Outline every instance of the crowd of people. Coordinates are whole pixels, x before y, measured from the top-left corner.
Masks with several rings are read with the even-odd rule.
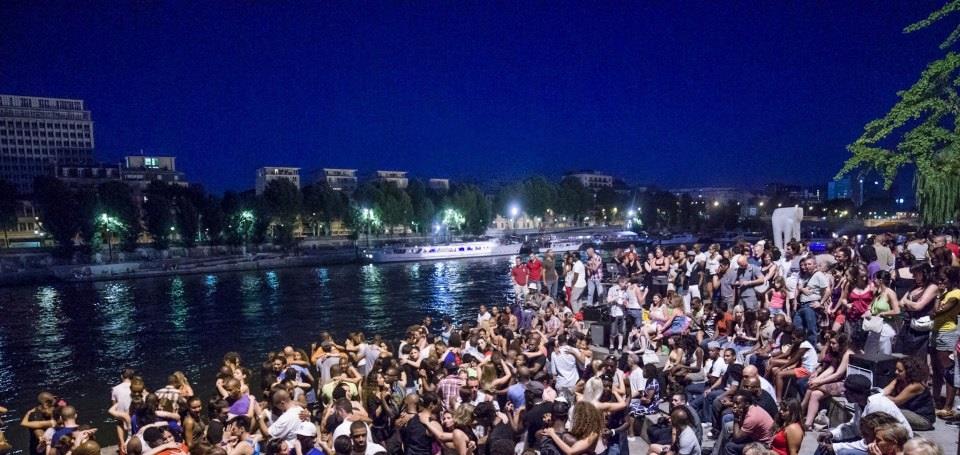
[[[920,455],[945,453],[921,433],[960,417],[954,402],[960,371],[955,365],[960,304],[960,248],[949,236],[919,236],[906,242],[879,234],[860,244],[844,238],[828,244],[792,241],[781,250],[765,242],[679,247],[669,252],[657,246],[644,255],[632,245],[605,258],[593,250],[517,258],[510,272],[516,298],[508,305],[480,305],[475,316],[462,321],[423,319],[396,342],[354,331],[341,340],[323,331],[309,347],[285,346],[251,362],[227,352],[213,384],[192,384],[181,371],[152,387],[134,369],[121,370],[108,413],[115,421],[121,455],[437,455],[558,455],[630,453],[630,442],[640,436],[650,454],[711,454],[797,455],[803,448],[825,454]],[[30,435],[30,455],[99,454],[98,436],[67,402],[46,391],[20,421]],[[897,355],[895,376],[886,384],[849,371],[853,357]],[[807,434],[816,434],[817,448],[803,447]]]

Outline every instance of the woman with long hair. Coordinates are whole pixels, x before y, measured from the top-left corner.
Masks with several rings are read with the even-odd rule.
[[[544,435],[550,437],[564,455],[574,455],[594,453],[601,435],[606,427],[606,422],[602,414],[594,405],[584,401],[579,401],[574,407],[572,415],[572,427],[569,433],[578,440],[571,445],[567,444],[553,428],[549,427],[543,430]]]
[[[925,431],[932,430],[936,418],[933,397],[927,385],[929,377],[929,367],[923,357],[916,356],[914,357],[903,357],[896,362],[894,379],[884,388],[884,394],[899,407],[904,416],[910,424],[912,429],[916,431]]]
[[[771,449],[778,455],[798,455],[804,436],[804,428],[801,424],[801,405],[797,400],[791,398],[780,402],[778,408],[778,415],[776,419],[779,429],[775,434],[771,443]]]
[[[203,441],[206,432],[207,422],[204,416],[204,403],[199,397],[193,396],[187,400],[186,413],[183,419],[184,437],[184,441],[187,446],[191,448]]]
[[[766,299],[767,292],[771,287],[774,279],[779,276],[779,267],[775,261],[774,256],[771,251],[764,251],[761,255],[761,273],[765,279],[762,284],[755,286],[755,290],[762,305],[767,305],[770,303]],[[780,256],[778,252],[776,256]]]
[[[820,409],[821,401],[824,397],[843,396],[843,382],[846,376],[850,358],[853,352],[850,346],[849,337],[844,332],[830,338],[827,343],[827,347],[816,373],[812,376],[807,385],[807,390],[803,399],[802,407],[807,410],[804,422],[804,428],[808,430],[812,429],[813,422]]]
[[[939,399],[942,384],[944,386],[944,372],[951,363],[950,356],[958,341],[958,334],[957,317],[960,312],[960,267],[950,266],[942,270],[943,284],[942,289],[944,293],[940,298],[933,314],[932,342],[933,374],[933,396]],[[946,381],[946,398],[941,407],[936,413],[940,418],[948,418],[955,417],[956,412],[951,408],[957,391],[953,385]]]
[[[648,260],[644,265],[644,269],[651,278],[650,284],[650,288],[653,293],[663,296],[667,294],[669,281],[669,273],[671,261],[669,256],[666,256],[662,247],[657,245],[654,250],[653,257],[648,258]]]
[[[473,453],[474,450],[470,448],[470,442],[473,441],[475,446],[477,439],[473,431],[474,421],[473,414],[475,406],[465,403],[457,407],[454,412],[444,411],[441,418],[441,422],[444,432],[452,434],[452,439],[443,444],[443,455],[467,455]]]
[[[870,305],[874,298],[874,288],[869,279],[867,269],[862,266],[849,268],[846,288],[841,296],[839,303],[843,314],[843,321],[844,331],[849,334],[854,345],[862,346],[866,338],[866,334],[861,325],[861,319],[869,311]]]
[[[877,324],[870,332],[867,337],[867,345],[871,350],[875,349],[886,355],[892,354],[892,341],[897,332],[893,325],[895,317],[900,314],[900,307],[896,294],[890,286],[892,277],[889,271],[881,270],[875,274],[875,281],[876,290],[868,313],[864,314],[865,323],[870,324],[869,320],[876,318],[882,318],[882,324]]]
[[[905,293],[900,303],[904,313],[904,324],[898,336],[898,342],[897,351],[910,356],[926,353],[930,339],[929,329],[914,328],[914,321],[924,318],[929,318],[933,313],[937,304],[940,291],[933,269],[927,264],[919,264],[910,268],[909,272],[913,283],[912,289]]]

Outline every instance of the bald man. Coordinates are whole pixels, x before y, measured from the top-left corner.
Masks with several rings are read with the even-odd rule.
[[[310,415],[292,399],[287,391],[282,389],[273,393],[272,400],[272,405],[283,413],[269,426],[269,434],[271,438],[292,441],[296,439],[296,431],[299,429],[301,421],[307,421]]]
[[[759,379],[761,385],[761,389],[769,394],[775,401],[778,405],[779,402],[776,397],[775,389],[774,385],[765,378],[759,375],[758,368],[754,365],[749,365],[744,368],[743,373],[743,377],[746,378],[754,377]]]

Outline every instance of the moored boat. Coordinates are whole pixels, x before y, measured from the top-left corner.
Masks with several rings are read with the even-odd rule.
[[[369,261],[375,263],[408,262],[451,259],[489,257],[515,255],[519,254],[523,243],[502,243],[497,240],[482,240],[478,241],[457,242],[433,245],[414,245],[386,246],[370,250],[364,252],[364,258]]]

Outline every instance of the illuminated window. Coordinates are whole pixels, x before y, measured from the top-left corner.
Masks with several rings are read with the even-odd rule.
[[[144,159],[144,166],[148,168],[155,168],[159,167],[159,163],[157,158],[151,157],[147,157],[145,158]]]

